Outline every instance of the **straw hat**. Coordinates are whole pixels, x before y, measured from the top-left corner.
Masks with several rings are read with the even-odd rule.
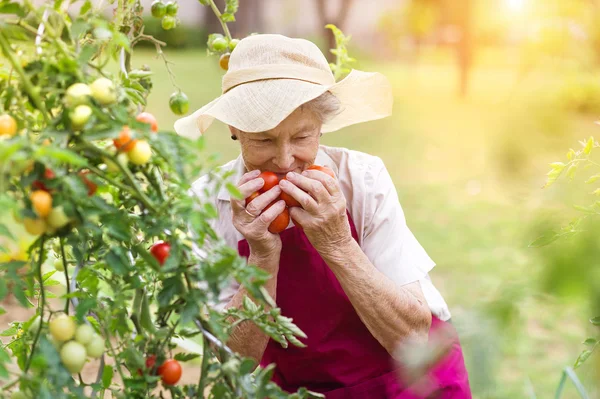
[[[194,139],[204,133],[215,118],[244,132],[263,132],[274,128],[301,105],[328,91],[337,97],[341,104],[341,110],[335,117],[323,124],[322,133],[331,132],[353,124],[383,118],[391,114],[393,100],[391,87],[386,77],[379,73],[365,72],[354,70],[346,77],[337,83],[325,57],[315,44],[305,39],[291,38],[276,34],[260,34],[247,37],[240,41],[231,55],[228,70],[222,80],[222,95],[191,114],[176,121],[174,127],[177,134]]]

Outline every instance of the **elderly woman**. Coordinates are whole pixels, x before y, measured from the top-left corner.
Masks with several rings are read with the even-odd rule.
[[[303,386],[326,395],[327,399],[370,398],[471,398],[468,379],[459,343],[455,336],[445,357],[428,372],[425,392],[421,383],[419,391],[399,377],[403,359],[397,349],[402,342],[427,342],[432,333],[447,324],[451,313],[427,274],[435,265],[408,228],[394,185],[381,159],[356,151],[319,145],[321,135],[355,123],[382,118],[391,114],[392,98],[390,84],[382,74],[353,71],[344,79],[336,83],[325,57],[312,42],[278,35],[254,35],[242,40],[231,54],[229,69],[222,81],[223,95],[174,125],[178,134],[194,138],[204,133],[215,118],[228,125],[233,139],[241,143],[241,156],[221,167],[237,176],[239,191],[247,198],[262,188],[266,181],[258,175],[266,170],[275,173],[281,181],[249,202],[231,198],[226,190],[221,190],[214,199],[220,214],[215,230],[250,263],[259,266],[272,275],[265,287],[286,316],[290,317],[307,335],[306,348],[290,347],[285,350],[249,321],[236,326],[229,343],[231,348],[264,364],[277,363],[273,380],[290,392]],[[283,232],[271,233],[268,226],[287,208],[281,194],[289,195],[301,205],[288,208],[292,220]],[[240,307],[248,293],[243,287],[234,286],[223,301],[226,307]],[[209,179],[202,177],[192,185],[194,192],[201,196]],[[307,169],[312,165],[324,166],[333,171],[335,178],[320,170]]]

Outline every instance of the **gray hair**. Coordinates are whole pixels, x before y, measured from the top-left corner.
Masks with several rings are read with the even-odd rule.
[[[341,103],[339,99],[334,95],[328,91],[327,91],[320,96],[301,105],[300,108],[309,110],[314,111],[321,123],[325,123],[329,121],[341,112]]]

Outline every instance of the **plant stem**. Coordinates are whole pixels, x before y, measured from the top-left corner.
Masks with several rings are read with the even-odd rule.
[[[214,2],[214,0],[210,0],[210,6],[217,17],[222,27],[225,34],[229,41],[231,41],[232,37],[226,23],[221,19],[221,15],[222,15],[218,8]]]
[[[46,124],[50,124],[50,120],[46,108],[39,95],[27,77],[18,60],[16,59],[4,34],[0,30],[0,47],[11,64],[21,78],[21,82],[25,90],[32,99],[35,105],[41,112]]]
[[[198,384],[197,398],[200,399],[204,398],[204,391],[206,383],[206,376],[207,372],[208,360],[210,355],[210,351],[209,349],[210,345],[205,337],[203,337],[203,356],[201,365],[200,376]]]
[[[68,262],[67,264],[64,248],[64,240],[62,237],[60,240],[61,257],[62,256],[64,270],[66,282],[67,291],[67,295],[71,293],[68,271]],[[68,299],[65,304],[65,312],[68,316],[69,312],[69,307],[70,299]]]
[[[31,352],[30,356],[28,357],[26,365],[24,370],[25,374],[29,370],[35,351],[36,346],[38,342],[41,332],[43,324],[44,310],[46,298],[44,289],[43,284],[43,278],[41,270],[43,259],[44,252],[45,234],[40,238],[39,252],[39,256],[38,261],[36,267],[36,271],[40,286],[41,303],[40,310],[40,324],[37,331],[32,345]],[[0,32],[0,36],[2,35]]]
[[[88,169],[101,178],[106,181],[124,191],[126,191],[133,195],[137,195],[136,191],[130,187],[122,184],[115,180],[107,176],[104,172],[97,168],[91,165],[88,165],[87,168]]]

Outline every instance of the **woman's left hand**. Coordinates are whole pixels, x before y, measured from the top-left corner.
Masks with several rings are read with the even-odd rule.
[[[286,176],[286,180],[281,180],[279,184],[282,190],[297,200],[303,207],[289,207],[290,215],[295,223],[299,224],[316,250],[321,253],[336,249],[352,240],[352,236],[346,213],[346,200],[336,179],[321,171],[315,170],[306,170],[302,174],[290,173]]]

